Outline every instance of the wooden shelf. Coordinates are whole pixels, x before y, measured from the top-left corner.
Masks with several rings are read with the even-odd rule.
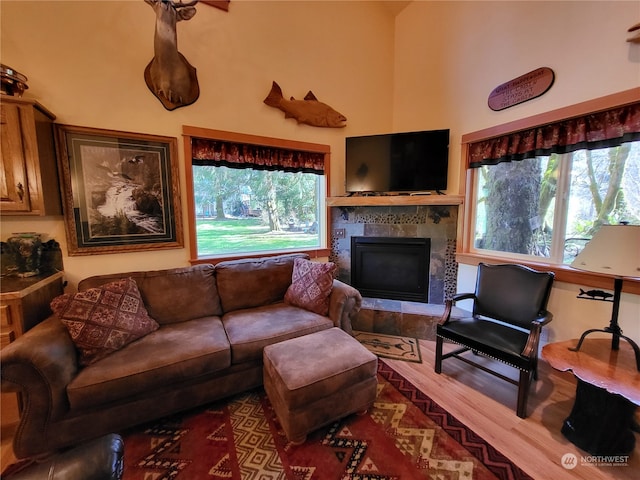
[[[328,197],[326,200],[328,207],[355,206],[394,206],[417,205],[462,205],[464,196],[459,195],[382,195],[380,196],[354,196]]]

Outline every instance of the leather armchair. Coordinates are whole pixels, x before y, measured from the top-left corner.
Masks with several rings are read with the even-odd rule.
[[[552,320],[552,314],[546,308],[554,277],[552,272],[540,272],[521,265],[491,265],[480,263],[478,269],[475,292],[457,295],[446,302],[444,313],[437,326],[435,372],[441,374],[443,359],[455,358],[518,386],[517,415],[522,418],[527,417],[527,401],[531,379],[537,379],[538,346],[542,327]],[[501,362],[519,370],[519,379],[515,380],[473,360],[472,356],[462,354],[470,351]],[[464,318],[451,318],[451,310],[454,303],[466,299],[473,299],[472,315]],[[443,354],[443,344],[445,339],[462,347]]]
[[[124,442],[118,434],[110,434],[42,460],[35,460],[25,461],[17,465],[13,472],[9,471],[8,475],[2,477],[8,480],[121,480],[123,473],[123,464]]]

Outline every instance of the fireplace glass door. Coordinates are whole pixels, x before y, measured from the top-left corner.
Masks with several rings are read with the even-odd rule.
[[[428,302],[429,278],[430,239],[426,238],[361,237],[351,237],[351,284],[360,291],[363,296],[368,297],[424,302]]]

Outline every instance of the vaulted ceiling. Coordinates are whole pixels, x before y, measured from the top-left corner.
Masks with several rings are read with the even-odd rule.
[[[411,1],[391,0],[387,1],[381,1],[384,5],[394,16],[401,12]]]

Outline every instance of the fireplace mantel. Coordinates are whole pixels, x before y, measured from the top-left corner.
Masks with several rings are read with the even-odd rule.
[[[391,206],[414,205],[462,205],[464,196],[460,195],[439,195],[390,195],[368,196],[349,196],[327,197],[326,202],[328,207],[357,206]]]

